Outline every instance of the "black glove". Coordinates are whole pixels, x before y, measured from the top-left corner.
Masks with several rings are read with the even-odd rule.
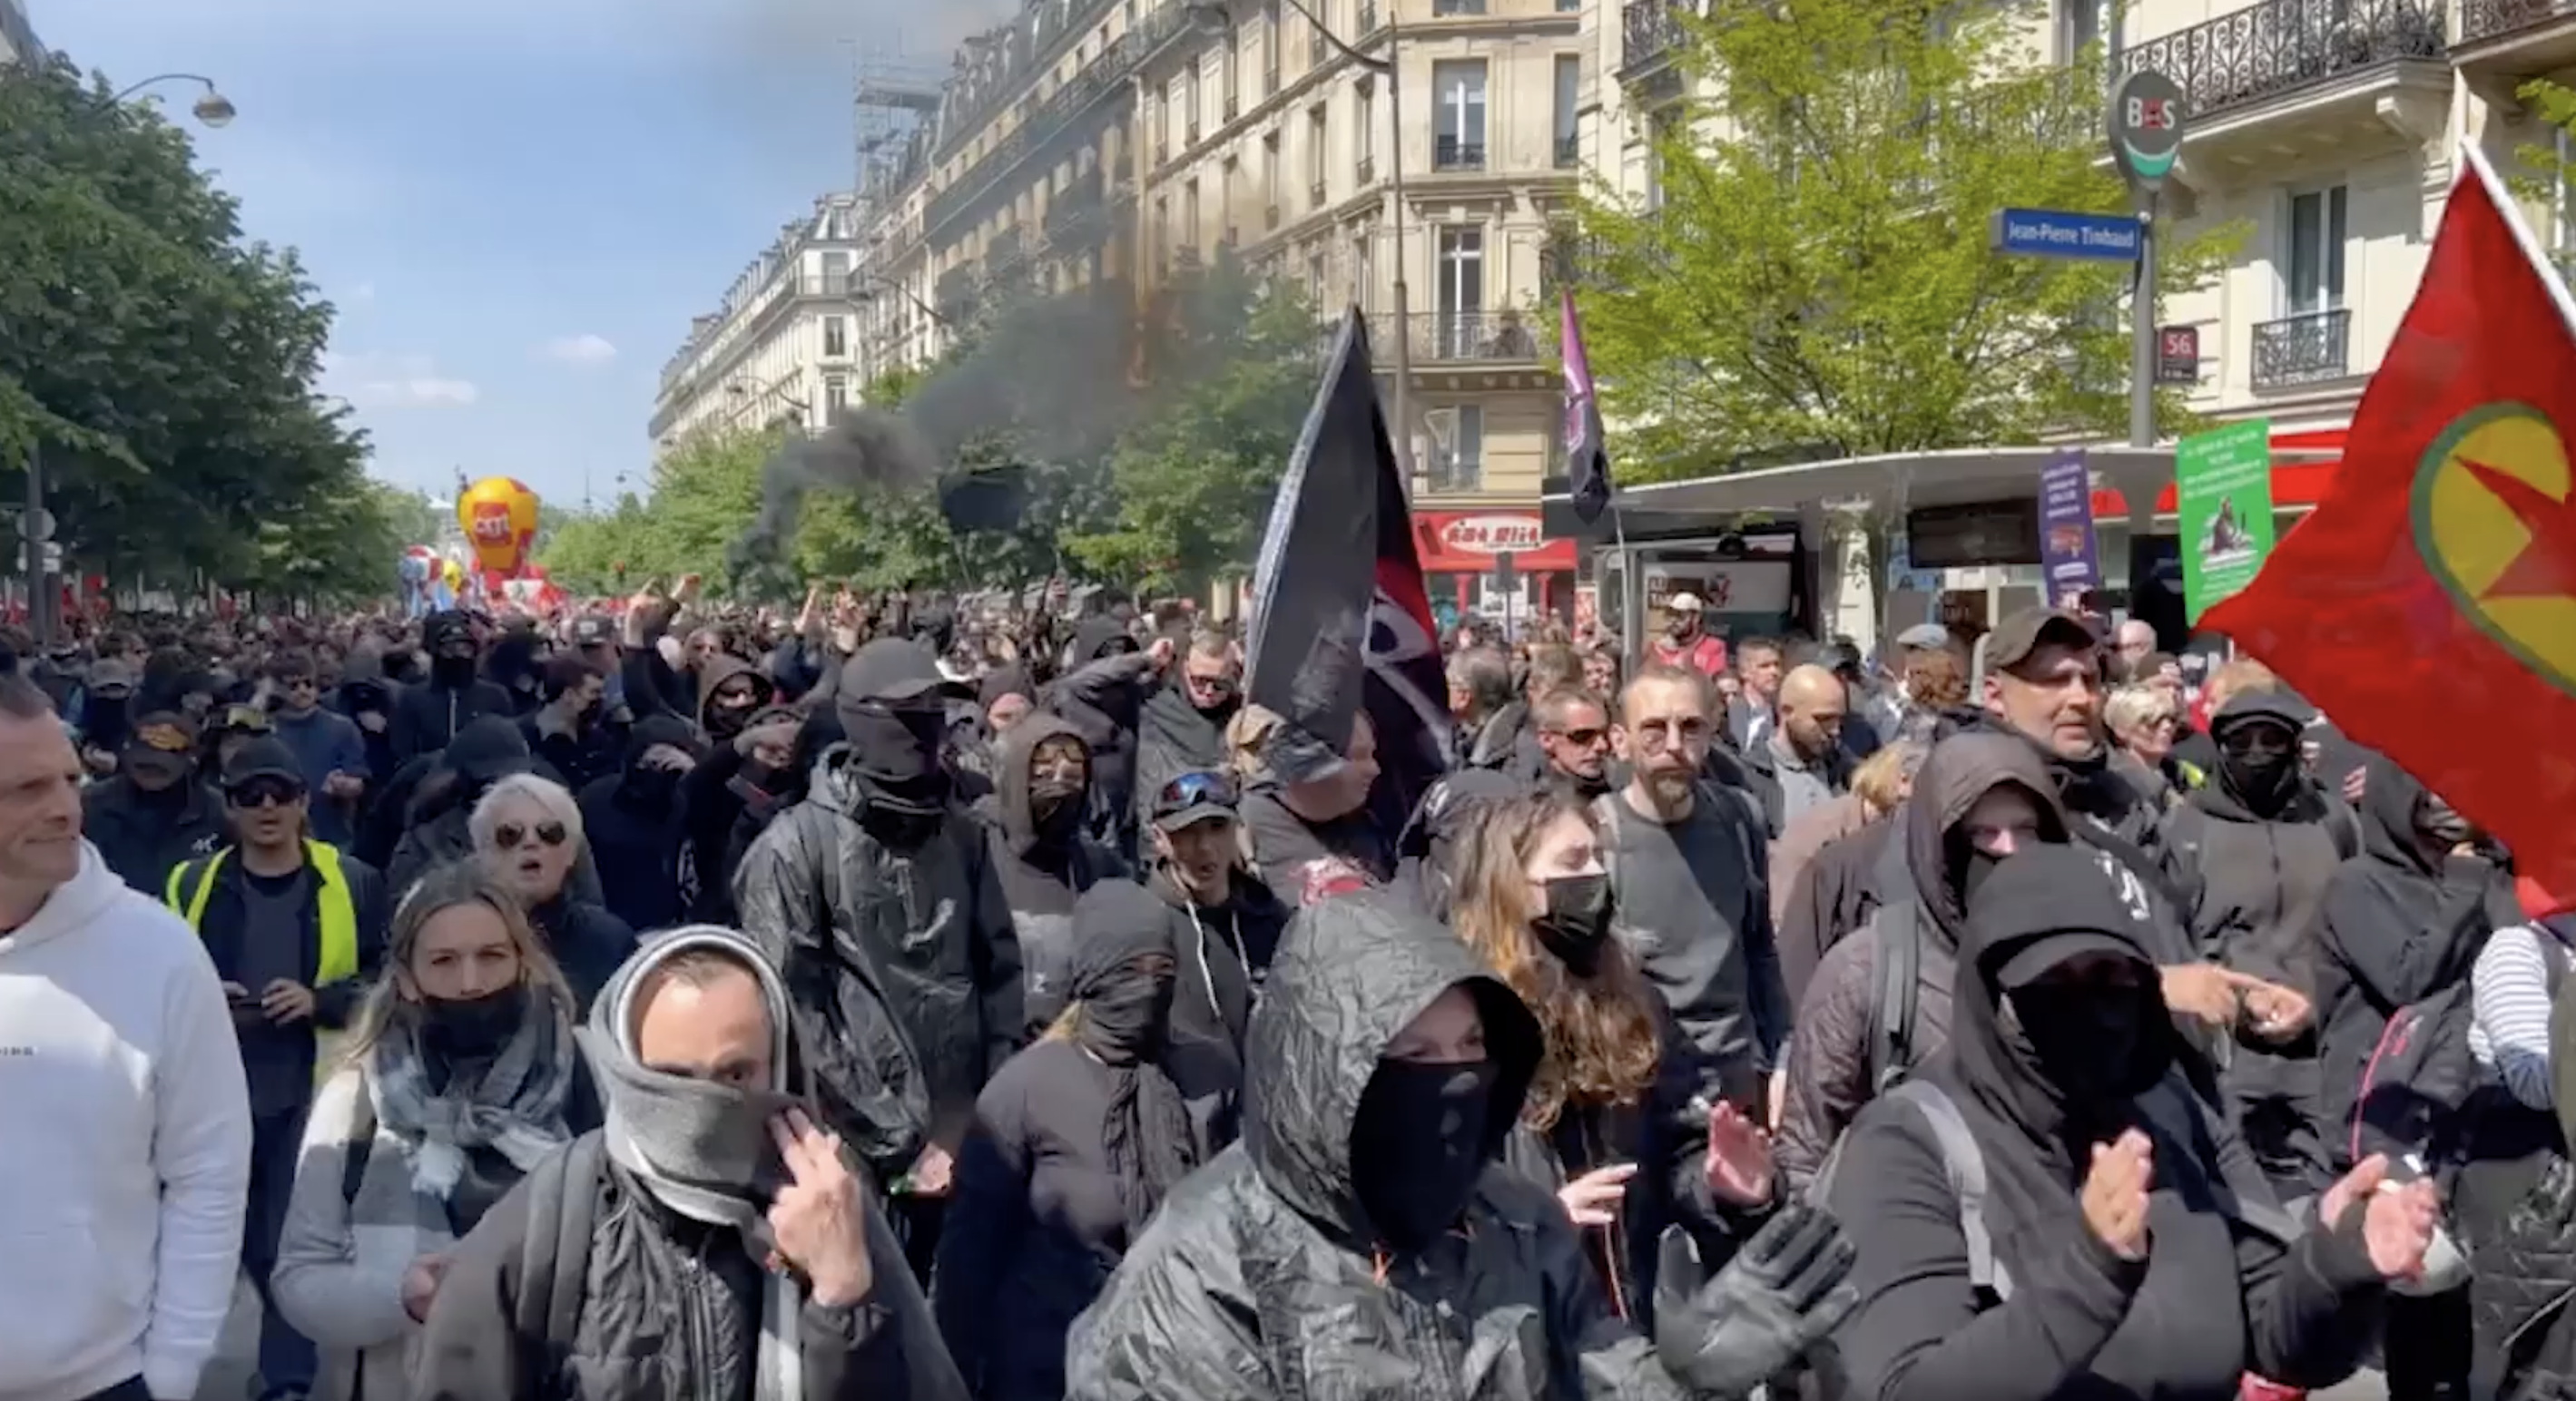
[[[1858,1305],[1857,1291],[1844,1282],[1857,1253],[1831,1214],[1802,1204],[1787,1205],[1747,1242],[1713,1280],[1706,1277],[1693,1242],[1680,1226],[1668,1226],[1661,1236],[1655,1308],[1656,1345],[1664,1370],[1695,1393],[1730,1400],[1749,1396],[1837,1326]]]

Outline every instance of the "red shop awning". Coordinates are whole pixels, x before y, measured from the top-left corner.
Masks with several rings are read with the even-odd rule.
[[[2271,471],[2274,507],[2316,507],[2331,486],[2346,439],[2346,429],[2336,429],[2274,434],[2270,442],[2276,454],[2294,454],[2298,460],[2276,461]],[[2092,492],[2092,510],[2097,521],[2125,522],[2130,508],[2121,492],[2103,487]],[[2154,512],[2169,516],[2178,510],[2174,484],[2168,481],[2158,491]],[[2317,453],[2338,453],[2336,458],[2318,460]]]
[[[1537,511],[1492,510],[1416,512],[1411,519],[1416,543],[1425,573],[1491,573],[1498,554],[1512,553],[1516,570],[1522,574],[1573,571],[1576,567],[1575,543],[1569,539],[1543,539]]]

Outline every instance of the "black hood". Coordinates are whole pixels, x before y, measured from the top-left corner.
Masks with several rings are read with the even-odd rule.
[[[2425,785],[2397,763],[2381,757],[2370,764],[2361,806],[2362,848],[2367,859],[2397,870],[2434,878],[2440,873],[2439,856],[2427,852],[2417,830],[2417,813],[2426,792]]]
[[[503,777],[533,771],[534,764],[524,736],[515,722],[501,716],[483,716],[473,719],[457,732],[444,751],[443,763],[469,791],[479,792]]]
[[[538,668],[536,656],[537,639],[529,634],[513,630],[505,633],[491,644],[484,662],[486,678],[506,689],[515,691],[533,689]]]
[[[1125,652],[1134,650],[1133,640],[1123,626],[1113,619],[1095,618],[1078,625],[1069,652],[1071,664],[1067,670],[1074,670],[1111,654],[1119,643],[1126,642]]]
[[[1060,736],[1083,744],[1080,734],[1061,718],[1046,712],[1032,711],[1002,734],[995,746],[994,799],[1002,827],[1014,850],[1025,854],[1036,845],[1037,835],[1030,790],[1032,762],[1037,748],[1044,740]],[[1083,745],[1088,761],[1089,745]]]
[[[2023,788],[2038,806],[2043,837],[2055,844],[2070,840],[2069,821],[2039,750],[2015,733],[1971,731],[1939,741],[1930,751],[1916,777],[1902,815],[1905,862],[1919,902],[1954,947],[1962,943],[1966,920],[1961,881],[1950,839],[1951,832],[1988,791],[2009,784]]]
[[[656,713],[639,719],[630,729],[621,759],[621,768],[630,774],[636,771],[646,753],[655,746],[668,745],[695,756],[703,752],[695,731],[686,721],[668,713]]]
[[[1487,1123],[1490,1155],[1498,1152],[1517,1121],[1541,1052],[1537,1021],[1460,939],[1396,892],[1373,890],[1327,900],[1297,914],[1271,966],[1247,1035],[1244,1140],[1248,1155],[1270,1190],[1321,1228],[1352,1245],[1375,1238],[1354,1187],[1351,1137],[1361,1099],[1386,1047],[1400,1031],[1451,987],[1466,986],[1477,996],[1488,1052],[1497,1072]]]

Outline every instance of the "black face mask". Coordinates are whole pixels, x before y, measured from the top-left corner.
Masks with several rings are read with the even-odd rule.
[[[2123,989],[2076,984],[2040,984],[2010,993],[2011,1007],[2041,1073],[2076,1107],[2132,1098],[2155,1086],[2171,1062],[2169,1040],[2159,1033],[2161,1002],[2147,986]]]
[[[1994,871],[2002,859],[1975,846],[1964,831],[1954,830],[1944,837],[1949,869],[1958,872],[1960,907],[1964,911],[1973,901],[1977,890]]]
[[[843,706],[839,715],[852,755],[854,773],[864,787],[870,807],[917,816],[935,815],[944,805],[950,788],[940,754],[945,730],[945,710],[935,705],[884,706],[870,702]]]
[[[442,654],[434,655],[431,664],[432,681],[435,686],[447,689],[458,689],[470,684],[474,679],[477,665],[476,658],[470,655],[459,657]]]
[[[426,1048],[448,1059],[481,1059],[497,1054],[513,1035],[524,1018],[527,1001],[525,984],[517,983],[475,999],[424,999],[422,1039]]]
[[[1487,1162],[1487,1120],[1498,1072],[1491,1060],[1435,1065],[1382,1059],[1362,1096],[1352,1128],[1351,1165],[1360,1202],[1383,1243],[1404,1252],[1417,1252],[1456,1225]]]
[[[1030,812],[1037,834],[1052,841],[1070,837],[1080,822],[1083,810],[1080,800],[1084,790],[1082,785],[1048,780],[1032,783],[1030,793]]]
[[[1588,976],[1597,968],[1604,938],[1609,933],[1612,905],[1608,876],[1602,874],[1559,876],[1544,883],[1545,908],[1531,923],[1537,940],[1578,976]]]
[[[676,770],[639,764],[627,771],[625,786],[630,794],[650,806],[663,805],[676,791],[683,774]]]
[[[2472,825],[2443,799],[2428,792],[2419,799],[2416,810],[2416,824],[2421,832],[2446,850],[2471,839],[2473,831]]]
[[[1166,1042],[1177,981],[1175,974],[1156,975],[1133,968],[1122,968],[1099,980],[1081,995],[1081,1042],[1111,1065],[1153,1060]]]

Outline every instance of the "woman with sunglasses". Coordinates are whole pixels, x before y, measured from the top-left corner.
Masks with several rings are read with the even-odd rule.
[[[462,863],[434,869],[405,901],[392,922],[386,973],[369,990],[342,1065],[315,1095],[272,1282],[280,1312],[320,1348],[315,1396],[333,1401],[392,1401],[408,1395],[408,1355],[438,1288],[447,1253],[540,1159],[599,1121],[598,1101],[574,1042],[571,992],[511,893],[478,866]]]
[[[635,948],[635,932],[603,906],[581,899],[568,882],[584,844],[584,829],[578,802],[559,784],[524,773],[499,780],[480,798],[468,819],[475,852],[490,876],[519,899],[529,920],[564,973],[583,1016],[598,991]]]

